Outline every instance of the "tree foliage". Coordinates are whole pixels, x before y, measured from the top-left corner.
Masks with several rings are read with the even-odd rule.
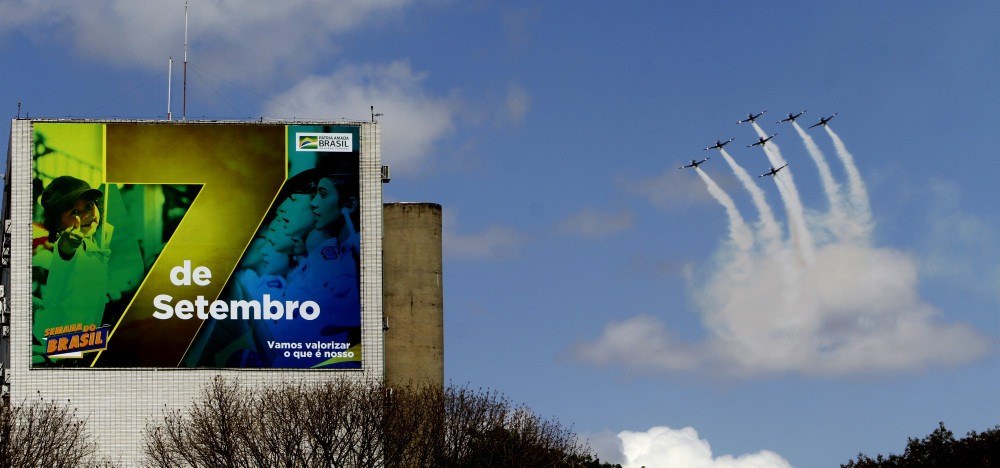
[[[161,421],[146,428],[144,448],[148,465],[165,468],[184,467],[471,467],[494,466],[582,467],[613,467],[598,461],[572,431],[555,421],[544,420],[524,407],[516,407],[497,392],[457,387],[389,387],[381,383],[345,381],[251,389],[219,377],[203,389],[201,398],[185,409],[166,413]]]
[[[937,429],[923,439],[909,438],[905,451],[900,455],[891,455],[887,457],[880,454],[873,458],[860,453],[857,459],[840,466],[843,468],[869,468],[966,467],[973,468],[1000,467],[1000,425],[981,433],[971,432],[963,439],[955,439],[954,435],[942,422]]]
[[[39,398],[37,401],[26,401],[18,405],[0,404],[0,467],[55,467],[102,466],[106,467],[115,466],[110,461],[100,459],[97,453],[98,448],[95,439],[87,429],[85,420],[77,416],[76,411],[68,406]]]

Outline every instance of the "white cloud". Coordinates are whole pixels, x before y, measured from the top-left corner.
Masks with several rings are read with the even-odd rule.
[[[618,177],[615,182],[617,186],[632,194],[640,196],[659,208],[669,211],[686,207],[694,203],[710,203],[712,199],[703,182],[697,177],[690,177],[692,174],[685,174],[681,171],[668,169],[660,174],[652,177],[645,174],[638,176]]]
[[[624,362],[628,369],[635,371],[686,370],[695,370],[700,363],[695,350],[690,345],[680,342],[665,326],[659,319],[646,315],[641,315],[620,322],[607,325],[600,339],[593,343],[578,344],[574,350],[577,357],[593,364],[601,366],[614,366]]]
[[[592,239],[601,239],[631,229],[634,223],[634,217],[630,210],[624,209],[616,213],[603,212],[590,208],[585,208],[559,223],[558,228],[560,232],[576,235]]]
[[[927,275],[945,280],[950,286],[1000,301],[1000,232],[992,222],[965,209],[958,186],[952,182],[933,180],[925,185],[923,194],[927,196],[930,209],[927,213],[927,224],[929,228],[923,241],[923,254],[921,258],[921,272]]]
[[[368,116],[370,106],[374,105],[376,112],[384,114],[379,120],[382,125],[382,162],[393,164],[394,169],[411,170],[432,155],[435,143],[453,130],[453,121],[456,110],[448,99],[431,96],[422,86],[427,75],[413,71],[407,61],[396,61],[385,65],[346,66],[327,76],[309,76],[287,91],[273,98],[264,111],[271,118],[326,119],[342,117],[362,119]]]
[[[526,239],[525,235],[511,228],[494,225],[478,232],[468,233],[459,233],[457,215],[453,212],[446,210],[443,216],[443,230],[442,235],[445,256],[468,260],[483,259],[495,259],[508,257],[516,253]]]
[[[598,444],[592,445],[603,461],[622,464],[623,468],[637,468],[641,467],[658,468],[790,468],[791,464],[777,453],[767,450],[735,457],[731,455],[714,456],[708,442],[700,438],[696,430],[688,426],[679,430],[657,425],[644,432],[632,431],[623,431],[617,434],[617,442],[601,436]]]
[[[446,255],[466,259],[494,259],[512,256],[523,243],[523,236],[515,230],[499,226],[490,226],[484,230],[476,233],[463,234],[445,231],[443,235]]]
[[[287,0],[279,2],[251,0],[190,1],[189,30],[190,56],[192,63],[232,79],[243,81],[258,81],[276,74],[312,69],[318,59],[327,59],[334,48],[334,36],[359,29],[370,29],[373,24],[403,10],[410,0],[342,0],[333,5],[323,0]],[[0,4],[0,31],[21,30],[39,40],[58,40],[88,56],[116,64],[162,69],[169,54],[179,61],[183,49],[184,31],[184,2],[180,0],[93,0],[88,2],[17,0]]]

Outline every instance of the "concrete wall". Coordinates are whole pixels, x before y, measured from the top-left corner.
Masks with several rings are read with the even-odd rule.
[[[383,205],[383,310],[388,327],[385,333],[385,378],[388,383],[444,384],[442,253],[441,227],[442,223],[441,206],[433,203],[393,203]]]

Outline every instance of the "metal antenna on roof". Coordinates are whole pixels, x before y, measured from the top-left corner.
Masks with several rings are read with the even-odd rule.
[[[183,68],[182,113],[182,120],[186,120],[186,90],[187,76],[188,54],[188,1],[186,0],[185,3],[185,18],[184,41],[184,55]]]
[[[168,60],[168,79],[167,102],[167,120],[172,121],[171,102],[172,75],[172,71],[173,61],[172,56],[170,56]]]

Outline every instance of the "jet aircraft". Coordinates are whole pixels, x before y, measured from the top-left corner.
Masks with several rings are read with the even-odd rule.
[[[709,146],[711,147],[704,148],[704,150],[715,149],[723,149],[724,146],[733,141],[736,138],[732,138],[725,142],[720,141],[722,140],[717,140],[715,145]]]
[[[699,161],[692,159],[690,163],[681,167],[677,168],[679,169],[690,168],[696,168],[701,164],[705,162],[711,158],[709,157]]]
[[[778,168],[771,167],[769,172],[766,173],[758,176],[758,178],[764,177],[767,176],[774,176],[781,170],[786,167],[787,167],[788,163]]]
[[[834,114],[828,117],[821,117],[819,122],[807,128],[813,128],[822,125],[822,126],[826,126],[829,121],[838,114],[834,112]]]
[[[755,146],[762,146],[762,147],[775,136],[776,136],[776,133],[766,138],[762,137],[759,137],[757,142],[747,146],[749,148]]]
[[[757,114],[749,113],[747,114],[747,118],[739,121],[738,120],[737,124],[740,124],[748,122],[753,122],[762,115],[768,111],[764,110],[763,111]]]
[[[806,110],[804,110],[796,114],[788,113],[786,118],[780,120],[775,123],[792,122],[806,112]]]

